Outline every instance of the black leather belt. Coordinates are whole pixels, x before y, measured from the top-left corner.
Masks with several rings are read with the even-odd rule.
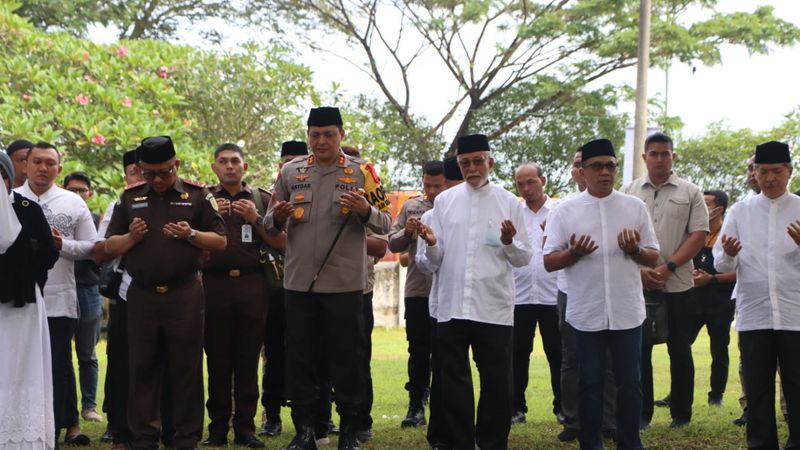
[[[260,273],[263,273],[263,270],[261,266],[250,266],[252,267],[238,268],[231,268],[227,269],[219,268],[205,268],[203,271],[205,275],[225,276],[231,278],[237,278],[242,276]]]
[[[188,275],[174,278],[166,281],[153,284],[149,283],[146,283],[133,279],[132,282],[135,286],[146,291],[153,292],[159,294],[165,294],[172,290],[176,289],[195,281],[198,279],[198,272],[193,272]]]

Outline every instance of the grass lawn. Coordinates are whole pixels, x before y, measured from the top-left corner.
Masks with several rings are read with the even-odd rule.
[[[709,341],[704,331],[694,346],[696,384],[693,420],[690,426],[677,430],[669,430],[669,409],[657,407],[651,428],[641,434],[646,449],[732,449],[745,448],[745,429],[732,425],[732,420],[740,415],[738,400],[740,389],[738,374],[738,350],[734,332],[730,348],[731,364],[729,381],[722,408],[710,407],[706,404],[710,371]],[[364,449],[428,449],[424,429],[400,429],[400,423],[407,409],[407,394],[403,387],[406,380],[406,345],[404,329],[376,329],[373,334],[373,371],[375,402],[373,410],[374,426],[374,439],[365,445]],[[510,435],[510,449],[565,449],[578,448],[577,442],[562,444],[555,437],[561,429],[550,410],[552,399],[546,362],[540,343],[537,338],[530,370],[530,383],[527,393],[529,410],[526,423],[513,426]],[[653,352],[656,399],[662,397],[669,391],[669,362],[665,345],[658,345]],[[281,437],[266,439],[267,448],[271,450],[285,447],[294,434],[288,409],[283,409],[284,431]],[[106,423],[82,423],[84,433],[91,437],[93,448],[103,448],[111,445],[98,444]],[[101,369],[98,403],[102,405],[102,385],[105,375],[105,340],[98,345],[98,356],[101,360]],[[779,419],[779,433],[785,442],[787,431],[785,423]],[[335,437],[327,448],[335,449],[336,441]],[[606,442],[608,448],[614,448],[613,442]],[[260,420],[261,408],[259,407],[257,425]],[[477,386],[477,372],[473,378]]]

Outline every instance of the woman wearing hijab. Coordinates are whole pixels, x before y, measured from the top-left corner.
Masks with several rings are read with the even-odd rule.
[[[58,256],[49,226],[40,207],[34,202],[12,191],[14,172],[11,160],[4,152],[0,152],[0,168],[5,188],[0,194],[0,450],[28,450],[51,449],[55,447],[51,362],[47,321],[42,291],[47,279],[47,272],[54,264]]]

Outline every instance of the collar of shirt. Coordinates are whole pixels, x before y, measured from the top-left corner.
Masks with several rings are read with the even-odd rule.
[[[783,203],[792,195],[788,189],[782,195],[774,199],[771,199],[762,193],[760,193],[755,196],[756,200],[755,201],[766,205],[775,204],[781,205]]]
[[[232,196],[222,185],[223,184],[218,184],[210,188],[210,192],[213,194],[217,194],[222,193],[224,197],[233,198],[239,196],[242,192],[253,195],[252,189],[248,186],[246,182],[242,181],[242,186],[241,190],[237,194]]]
[[[668,184],[675,186],[677,186],[676,179],[677,175],[672,171],[669,177],[661,186],[656,186],[652,181],[649,174],[648,174],[643,177],[642,184],[644,186],[648,185],[657,190],[664,186]]]

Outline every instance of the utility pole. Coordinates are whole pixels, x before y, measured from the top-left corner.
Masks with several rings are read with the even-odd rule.
[[[647,136],[648,121],[647,98],[647,80],[649,65],[651,6],[651,0],[640,0],[639,39],[637,69],[637,80],[635,106],[634,141],[633,169],[633,179],[639,178],[647,172],[641,156],[644,151],[644,142]]]

